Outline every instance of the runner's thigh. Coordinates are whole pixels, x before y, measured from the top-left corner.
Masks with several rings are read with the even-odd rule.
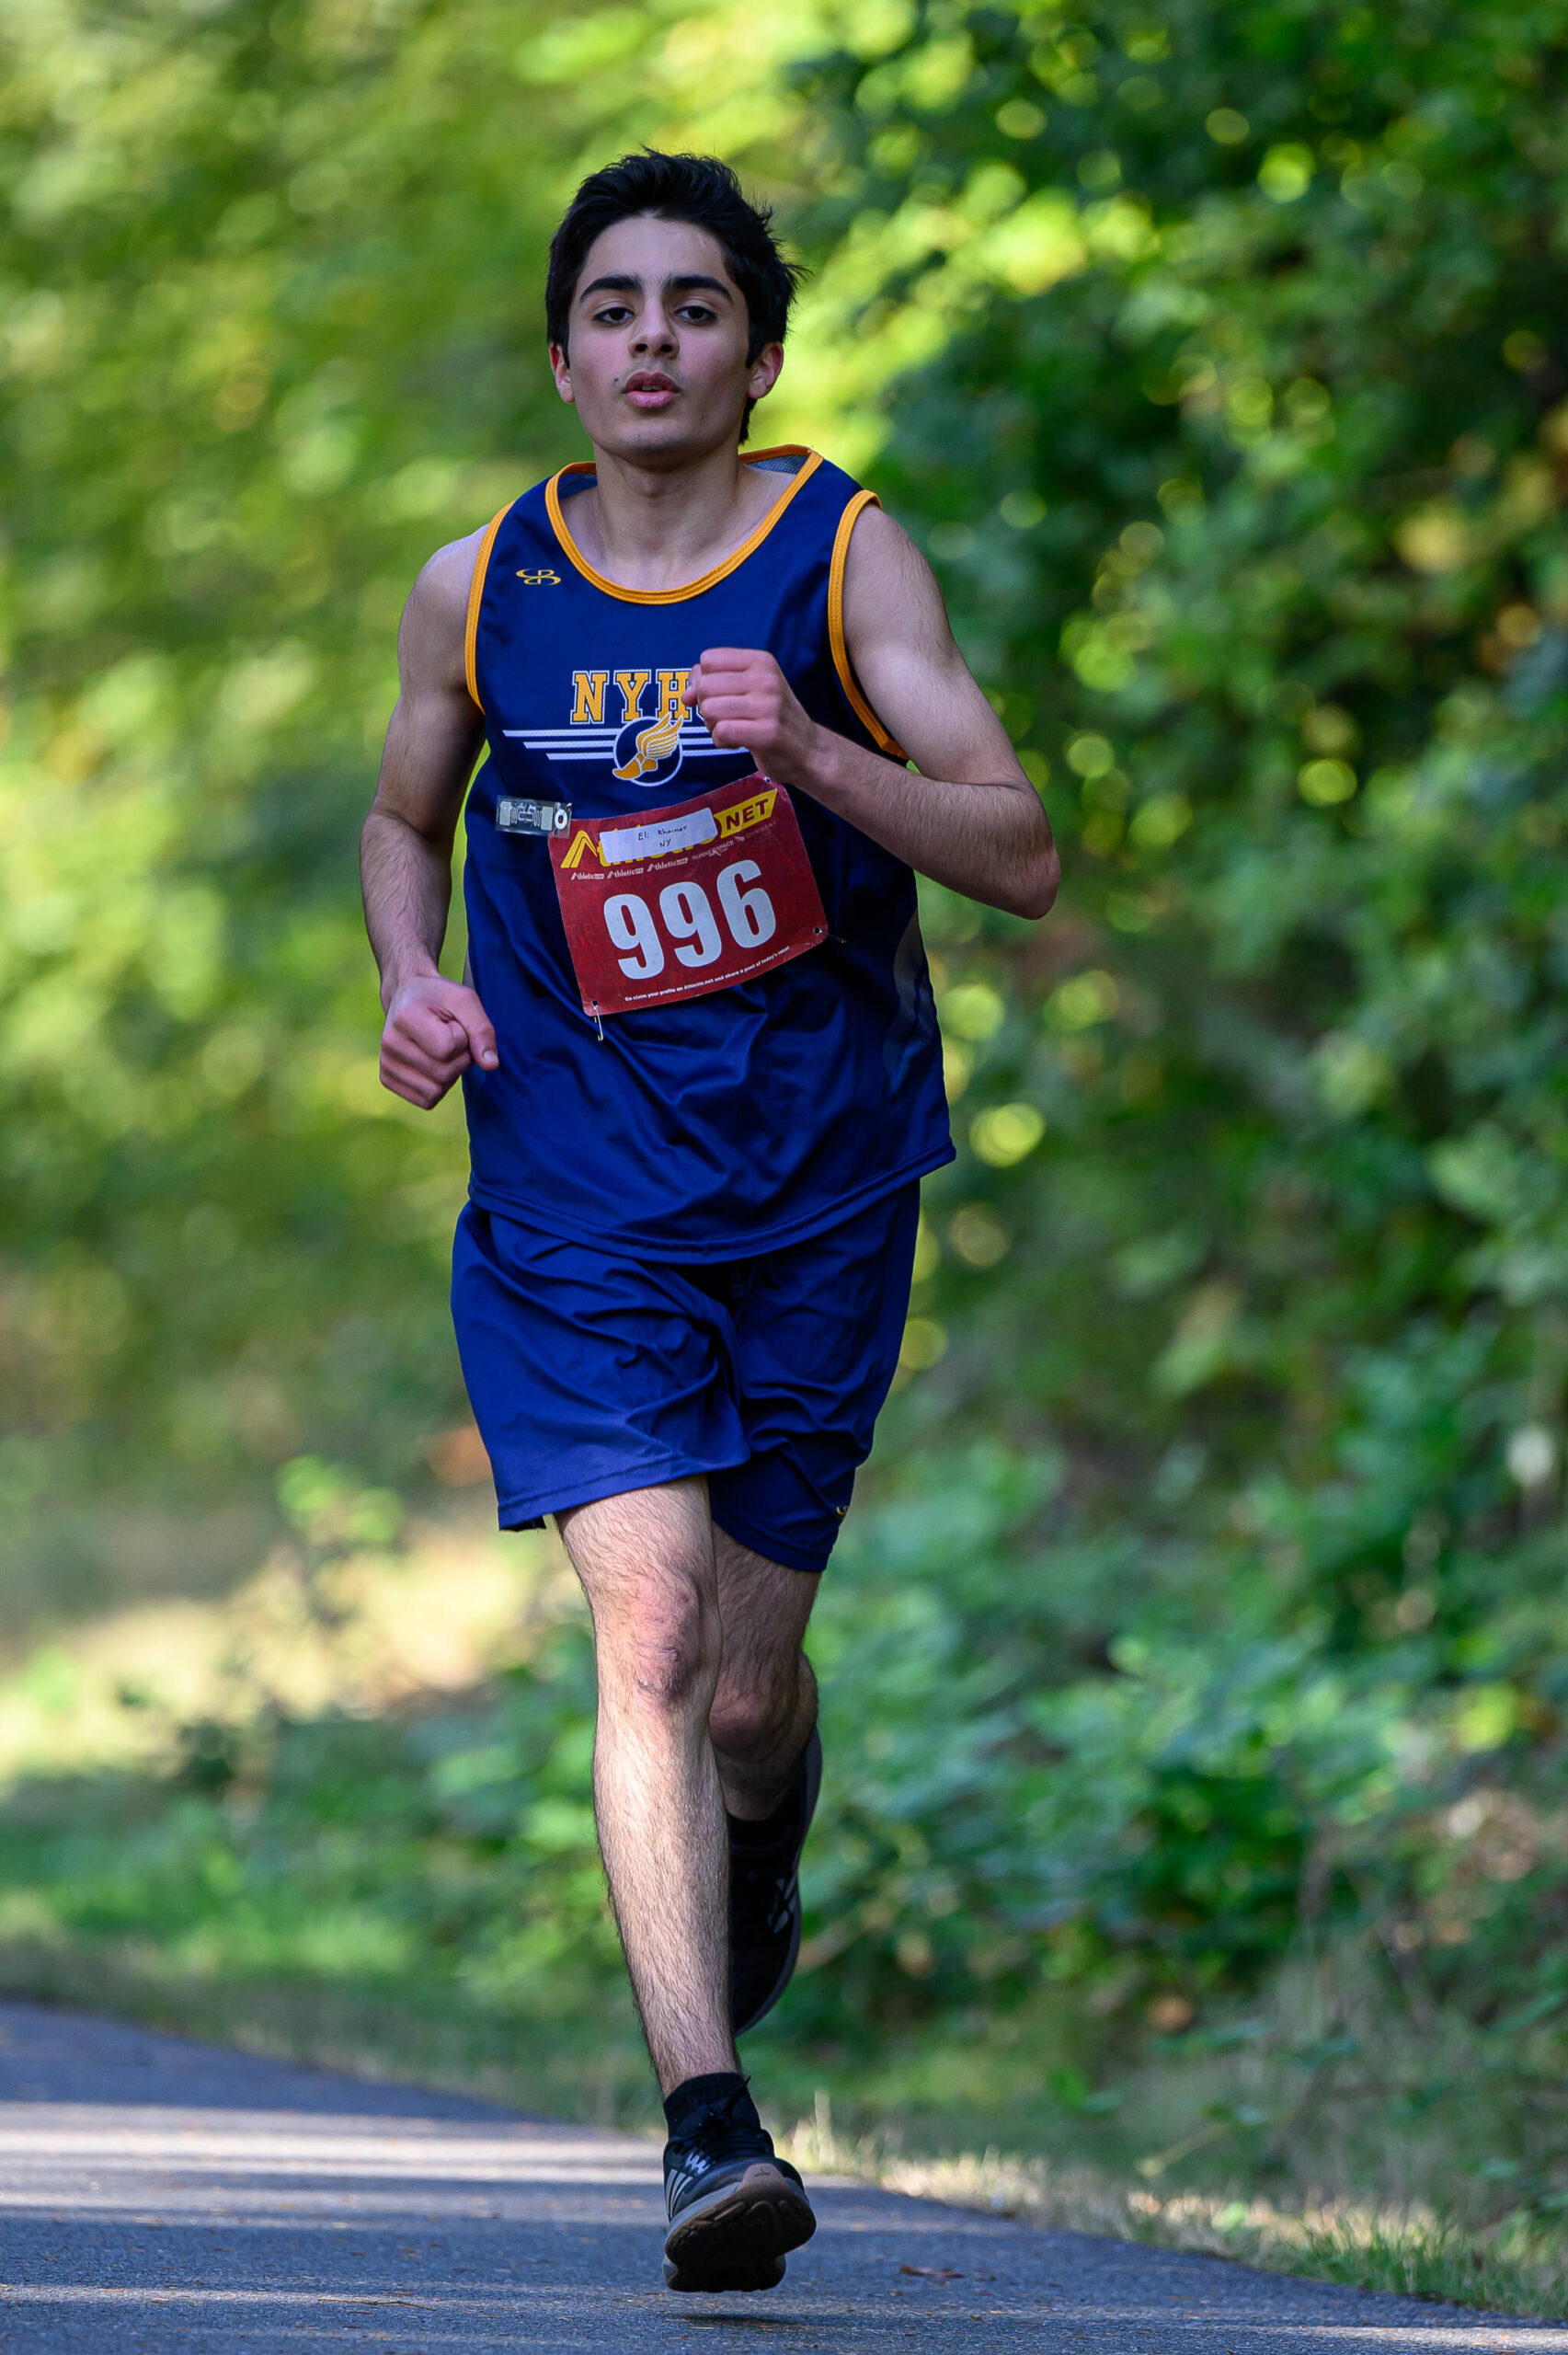
[[[820,1583],[819,1577],[782,1565],[752,1551],[715,1526],[714,1535],[719,1607],[723,1628],[722,1686],[741,1694],[767,1693],[793,1671]]]

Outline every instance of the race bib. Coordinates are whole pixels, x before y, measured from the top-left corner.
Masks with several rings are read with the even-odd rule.
[[[826,918],[794,810],[785,787],[755,774],[699,798],[646,814],[599,820],[573,818],[567,833],[552,834],[549,848],[565,929],[584,1010],[594,1017],[689,999],[735,985],[805,953],[826,938]]]

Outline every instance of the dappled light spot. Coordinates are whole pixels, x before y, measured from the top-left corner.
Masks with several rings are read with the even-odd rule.
[[[1046,1125],[1043,1114],[1031,1103],[1016,1102],[988,1107],[970,1124],[970,1145],[980,1159],[998,1168],[1012,1166],[1033,1152],[1044,1136]]]
[[[1009,1246],[1008,1232],[1000,1220],[983,1204],[967,1204],[953,1217],[949,1230],[954,1250],[967,1266],[984,1270],[1002,1259]]]
[[[1349,799],[1356,793],[1358,781],[1355,770],[1344,760],[1322,757],[1305,764],[1298,773],[1298,784],[1302,798],[1317,808],[1333,807]]]
[[[988,983],[976,982],[957,984],[943,993],[939,1008],[943,1026],[966,1041],[979,1044],[989,1040],[1001,1028],[1006,1013],[1005,1004],[998,992]]]
[[[925,1371],[938,1363],[946,1353],[948,1338],[945,1327],[935,1319],[921,1315],[910,1317],[906,1324],[899,1354],[900,1366],[910,1371]]]

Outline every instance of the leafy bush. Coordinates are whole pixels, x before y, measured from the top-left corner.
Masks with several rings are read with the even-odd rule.
[[[919,1377],[900,1432],[928,1492],[968,1491],[977,1437],[1024,1462],[1054,1446],[1070,1467],[1052,1503],[1015,1518],[950,1667],[968,1745],[933,1716],[966,1773],[998,1709],[964,1680],[1004,1660],[1045,1763],[990,1750],[1018,1810],[1004,1843],[971,1818],[964,1853],[1060,1890],[1083,1957],[1126,1951],[1185,1993],[1246,1985],[1310,1921],[1379,1920],[1436,1994],[1492,2004],[1499,1972],[1553,1975],[1561,1863],[1561,1474],[1565,1353],[1562,1070],[1568,624],[1568,359],[1548,289],[1562,284],[1556,102],[1568,15],[1552,6],[1505,24],[1459,6],[1295,12],[1270,6],[923,11],[873,62],[844,51],[810,85],[839,137],[843,178],[809,217],[830,252],[818,296],[884,391],[876,480],[930,546],[957,617],[1068,842],[1065,910],[1039,936],[931,894],[964,1155],[930,1190]],[[1521,1826],[1508,1866],[1471,1854],[1471,1821]],[[974,1570],[947,1550],[930,1584],[961,1596]],[[1007,1921],[1041,1920],[1038,1893],[1004,1901]]]

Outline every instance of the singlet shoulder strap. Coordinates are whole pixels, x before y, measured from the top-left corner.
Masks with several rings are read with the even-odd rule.
[[[839,521],[832,549],[829,588],[829,630],[830,649],[838,677],[853,710],[885,755],[907,763],[909,756],[886,729],[861,689],[849,658],[843,625],[843,593],[850,543],[856,522],[868,506],[881,506],[876,493],[861,488],[847,503]]]
[[[482,709],[476,676],[476,645],[480,609],[490,557],[498,530],[514,502],[509,501],[491,520],[486,529],[475,559],[467,604],[464,640],[464,664],[466,683],[472,700]]]

